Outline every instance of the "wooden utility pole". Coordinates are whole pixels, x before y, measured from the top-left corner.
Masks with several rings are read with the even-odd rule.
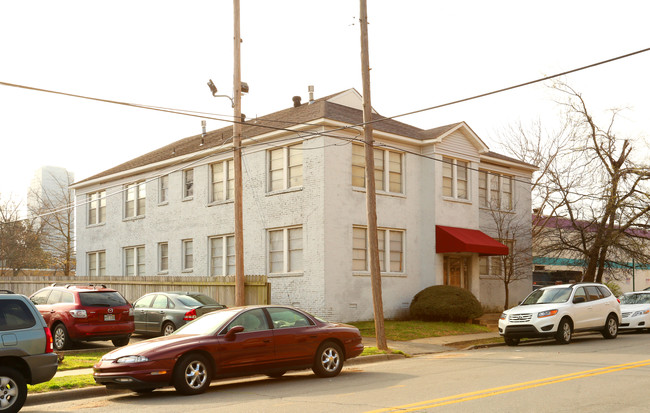
[[[243,226],[242,169],[241,146],[241,95],[241,48],[240,25],[240,0],[233,0],[234,22],[234,63],[233,96],[234,113],[233,136],[234,162],[234,189],[235,231],[234,235],[235,241],[235,305],[240,306],[245,305],[245,280],[244,269]]]
[[[368,229],[370,267],[374,314],[377,347],[381,350],[388,350],[384,327],[384,319],[379,254],[377,228],[376,193],[374,170],[374,151],[373,140],[372,115],[370,88],[370,74],[368,45],[367,14],[366,0],[360,0],[361,59],[362,67],[363,95],[363,113],[365,148],[365,162],[366,198]]]

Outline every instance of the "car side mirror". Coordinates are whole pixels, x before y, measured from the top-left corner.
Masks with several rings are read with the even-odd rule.
[[[235,339],[236,334],[243,332],[245,329],[243,326],[239,325],[235,326],[234,326],[226,333],[225,338],[226,340],[231,341]]]
[[[585,297],[575,297],[573,301],[574,304],[585,302],[586,302],[586,301]]]

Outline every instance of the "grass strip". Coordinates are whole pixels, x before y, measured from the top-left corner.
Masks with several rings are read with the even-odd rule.
[[[447,322],[414,321],[400,321],[386,320],[384,323],[385,335],[388,340],[401,341],[407,341],[422,338],[469,334],[488,332],[490,331],[487,327],[476,324]],[[367,337],[373,337],[376,335],[374,321],[362,321],[349,323],[359,328],[362,336]]]
[[[34,385],[28,385],[28,393],[40,393],[60,390],[64,390],[88,387],[91,386],[98,386],[92,376],[92,374],[87,374],[83,375],[75,375],[59,377],[56,377],[47,382],[41,383]]]

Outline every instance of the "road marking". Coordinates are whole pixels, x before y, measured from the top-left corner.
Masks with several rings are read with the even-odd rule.
[[[646,366],[650,366],[650,359],[641,361],[616,365],[578,372],[520,383],[487,389],[429,400],[420,402],[370,411],[365,413],[409,412],[467,401],[518,391],[534,388],[557,383],[609,373]]]

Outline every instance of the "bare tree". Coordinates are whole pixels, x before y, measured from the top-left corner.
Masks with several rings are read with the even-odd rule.
[[[0,201],[0,275],[7,275],[5,271],[10,271],[12,275],[17,276],[21,269],[30,268],[43,268],[47,262],[47,254],[41,249],[41,229],[35,220],[21,219],[20,214],[20,205],[9,200]]]
[[[65,170],[65,176],[61,177],[51,174],[50,178],[54,182],[53,186],[40,190],[30,189],[29,198],[33,200],[29,208],[30,214],[38,219],[43,227],[42,246],[51,256],[51,268],[62,271],[64,276],[69,276],[71,272],[76,266],[75,250],[74,213],[74,198],[69,186],[73,179],[69,172]]]
[[[564,98],[560,103],[565,109],[566,117],[562,131],[548,139],[543,139],[541,132],[529,143],[525,134],[520,133],[519,137],[524,143],[510,145],[511,153],[523,160],[538,159],[541,170],[535,181],[535,202],[538,215],[533,222],[533,232],[536,242],[537,254],[574,259],[583,263],[583,280],[601,282],[605,271],[625,264],[633,260],[638,263],[650,264],[650,251],[647,247],[647,234],[638,228],[647,225],[650,211],[648,184],[650,177],[650,167],[634,159],[634,144],[632,140],[619,138],[614,131],[615,122],[620,112],[619,108],[612,110],[607,124],[601,128],[594,118],[581,94],[565,83],[559,82],[553,86]]]
[[[485,227],[492,235],[508,246],[509,250],[508,255],[486,257],[490,262],[490,275],[503,283],[505,295],[504,309],[509,309],[510,285],[518,281],[529,279],[532,266],[531,237],[531,230],[530,221],[512,212],[518,210],[515,205],[510,209],[505,209],[501,207],[499,200],[488,202],[488,212],[491,219]]]

